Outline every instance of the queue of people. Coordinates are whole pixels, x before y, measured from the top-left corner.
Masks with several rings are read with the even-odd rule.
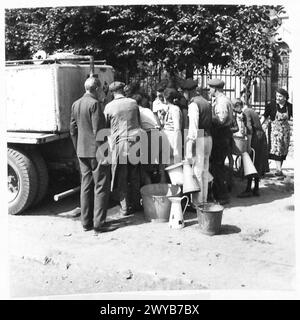
[[[208,201],[215,200],[224,205],[230,201],[230,180],[226,174],[225,158],[232,164],[233,134],[247,136],[249,155],[253,149],[255,155],[254,164],[258,175],[247,177],[246,190],[237,196],[241,197],[259,196],[259,181],[268,170],[268,150],[267,139],[262,125],[269,118],[271,122],[270,145],[270,159],[275,159],[277,167],[276,176],[283,175],[281,166],[287,155],[290,135],[288,121],[292,116],[292,106],[288,101],[288,93],[280,88],[276,94],[276,107],[267,106],[262,120],[250,106],[246,105],[239,99],[232,101],[223,93],[224,83],[221,79],[211,79],[208,83],[212,103],[205,99],[197,81],[190,79],[182,81],[178,85],[166,82],[157,85],[155,101],[149,103],[149,98],[140,91],[132,89],[138,87],[115,81],[109,85],[109,93],[113,99],[105,105],[98,99],[101,85],[97,78],[91,77],[85,81],[85,94],[73,104],[71,111],[70,133],[79,161],[81,177],[81,220],[84,231],[94,229],[96,233],[115,230],[114,226],[106,222],[106,216],[110,194],[115,193],[120,204],[120,216],[127,216],[141,209],[139,188],[145,184],[153,183],[154,177],[158,177],[160,182],[169,182],[165,169],[168,165],[179,163],[184,159],[191,161],[195,177],[201,190],[191,195],[191,201],[194,207]],[[148,142],[138,150],[139,154],[147,152],[146,162],[133,162],[131,153],[137,151],[133,146],[140,142],[143,131]],[[108,142],[110,157],[96,150]],[[100,130],[109,130],[107,139],[98,139]],[[153,146],[157,147],[158,153],[153,155]],[[250,188],[254,179],[254,189]]]

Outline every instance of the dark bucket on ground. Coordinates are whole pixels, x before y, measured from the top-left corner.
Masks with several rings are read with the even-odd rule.
[[[204,203],[198,206],[197,207],[197,216],[200,229],[201,233],[212,236],[217,234],[220,232],[221,228],[222,218],[224,207],[219,204],[215,203]]]

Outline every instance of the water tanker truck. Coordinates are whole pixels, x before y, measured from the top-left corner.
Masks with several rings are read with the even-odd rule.
[[[31,207],[38,205],[47,194],[49,181],[49,169],[74,169],[78,174],[78,164],[76,154],[69,133],[70,116],[72,103],[84,94],[84,82],[91,74],[99,78],[102,87],[110,84],[114,78],[114,69],[103,61],[94,61],[93,56],[77,56],[73,55],[62,58],[51,58],[31,60],[6,61],[5,73],[7,141],[8,189],[8,208],[9,214],[16,215]]]

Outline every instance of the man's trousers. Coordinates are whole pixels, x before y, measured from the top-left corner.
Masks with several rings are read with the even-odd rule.
[[[194,165],[194,173],[198,183],[200,187],[200,192],[196,192],[192,194],[192,200],[193,204],[198,205],[204,202],[207,202],[208,189],[209,175],[209,163],[212,147],[212,136],[203,136],[197,138],[196,142],[197,144],[196,149],[196,153]]]
[[[110,165],[101,165],[98,163],[96,158],[79,158],[79,163],[81,174],[81,191],[80,195],[81,209],[81,220],[83,227],[88,228],[94,227],[95,228],[100,228],[105,223],[109,198],[110,190]]]
[[[213,145],[211,155],[211,172],[214,178],[213,189],[214,197],[218,200],[229,200],[229,192],[226,177],[226,173],[225,160],[231,150],[230,145],[232,135],[229,128],[225,128],[219,128],[214,131],[213,138]]]

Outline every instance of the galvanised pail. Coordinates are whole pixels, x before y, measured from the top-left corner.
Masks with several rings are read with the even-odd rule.
[[[222,216],[224,208],[224,207],[218,204],[214,203],[204,203],[202,204],[197,206],[197,216],[200,229],[201,232],[205,234],[210,236],[215,235],[219,233],[221,228]]]
[[[171,202],[167,197],[174,196],[178,196],[181,192],[180,187],[176,185],[159,183],[157,184],[150,184],[143,186],[140,190],[142,198],[142,203],[144,210],[145,217],[148,221],[155,222],[168,222],[170,213],[171,206]]]

